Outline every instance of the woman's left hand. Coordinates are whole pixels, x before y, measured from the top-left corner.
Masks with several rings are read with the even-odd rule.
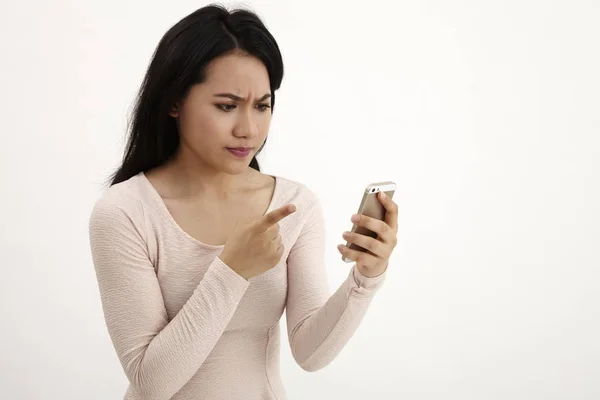
[[[343,236],[348,242],[353,243],[369,251],[367,252],[359,251],[351,249],[344,245],[339,245],[338,249],[343,256],[356,262],[359,272],[366,277],[375,277],[381,275],[387,268],[390,256],[397,243],[398,219],[398,207],[396,203],[382,192],[379,192],[379,199],[386,209],[385,221],[378,220],[364,215],[353,215],[352,222],[358,226],[361,226],[374,232],[378,235],[376,239],[357,233],[344,232]]]

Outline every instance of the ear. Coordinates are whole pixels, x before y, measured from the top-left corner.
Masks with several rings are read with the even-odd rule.
[[[171,110],[169,113],[169,115],[175,118],[178,118],[179,116],[179,105],[177,102],[171,109]]]

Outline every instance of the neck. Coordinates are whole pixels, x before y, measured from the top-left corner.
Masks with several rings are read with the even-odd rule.
[[[230,174],[217,170],[198,159],[195,155],[190,154],[184,150],[180,150],[167,167],[167,173],[170,184],[169,185],[173,197],[180,197],[192,198],[199,197],[221,201],[227,200],[238,191],[242,183],[247,180],[247,172],[239,174]]]

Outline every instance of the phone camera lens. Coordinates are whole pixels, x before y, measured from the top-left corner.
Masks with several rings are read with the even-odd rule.
[[[375,190],[376,189],[372,189],[371,192],[374,192]]]

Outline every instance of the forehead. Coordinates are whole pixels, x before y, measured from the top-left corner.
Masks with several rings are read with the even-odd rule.
[[[218,58],[212,61],[206,69],[205,84],[207,88],[222,90],[241,95],[251,92],[270,93],[270,84],[267,70],[263,63],[255,57],[244,54],[232,53]]]

